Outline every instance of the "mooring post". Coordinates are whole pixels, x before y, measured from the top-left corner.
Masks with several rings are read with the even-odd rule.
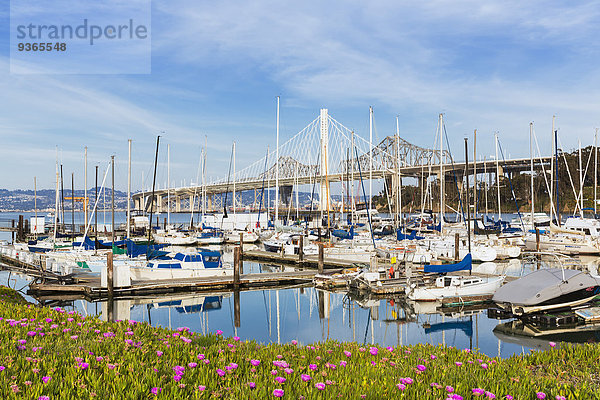
[[[318,227],[318,239],[319,243],[321,240],[321,236],[322,238],[321,233],[321,227]]]
[[[321,319],[321,320],[325,318],[325,308],[324,293],[322,290],[318,290],[318,309],[319,319]]]
[[[243,259],[243,238],[244,234],[242,231],[240,234],[240,261],[244,260]]]
[[[455,238],[454,253],[454,257],[455,261],[458,261],[460,256],[459,255],[459,246],[460,244],[459,233],[455,233]]]
[[[24,239],[24,228],[23,215],[19,215],[18,224],[17,241],[21,241],[21,243]]]
[[[163,229],[166,230],[167,228],[167,218],[164,218],[163,225]]]
[[[113,255],[112,251],[107,254],[107,286],[108,290],[107,309],[108,313],[107,318],[109,322],[114,322],[114,293],[113,270]]]
[[[241,325],[240,318],[240,291],[235,289],[234,294],[234,326],[238,329]]]
[[[236,246],[234,249],[234,287],[238,289],[240,282],[240,271],[241,259],[240,254],[241,256],[240,246]]]
[[[14,231],[15,225],[15,221],[14,218],[11,222],[11,227],[12,227],[11,231],[11,235],[12,243],[13,245],[15,242],[15,229]]]
[[[280,253],[280,257],[282,258],[284,257],[285,249],[284,244],[281,244]]]
[[[539,228],[535,228],[536,238],[536,251],[539,252],[540,250],[540,235]]]
[[[113,264],[113,254],[111,250],[107,255],[107,282],[108,294],[109,298],[112,298],[114,294],[114,285]]]
[[[323,273],[324,265],[324,248],[323,243],[319,243],[318,246],[318,273],[321,274]]]
[[[298,255],[299,263],[302,264],[304,260],[304,235],[300,235],[299,240],[299,246]]]

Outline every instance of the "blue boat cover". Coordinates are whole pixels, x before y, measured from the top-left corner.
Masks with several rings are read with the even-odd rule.
[[[472,257],[470,252],[463,258],[463,260],[458,263],[453,264],[435,265],[424,265],[424,273],[442,273],[453,272],[463,270],[472,270]]]
[[[348,231],[341,229],[336,229],[332,231],[332,235],[341,239],[353,239],[354,235],[354,226],[351,226],[350,230]]]
[[[472,321],[467,320],[465,321],[450,321],[439,323],[431,324],[429,328],[425,328],[425,333],[427,334],[446,331],[451,330],[462,330],[467,337],[472,337],[473,333]]]
[[[403,233],[401,229],[400,228],[397,232],[397,240],[420,240],[425,238],[421,236],[417,236],[417,231],[413,231],[409,234],[408,235],[404,233]]]

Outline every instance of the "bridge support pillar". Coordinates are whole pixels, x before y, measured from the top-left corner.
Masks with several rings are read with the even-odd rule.
[[[181,196],[176,195],[175,200],[175,211],[177,212],[181,212]],[[171,205],[169,205],[169,208],[171,208]]]
[[[194,206],[194,197],[193,195],[189,195],[189,212],[193,212],[195,207]]]
[[[162,195],[158,195],[157,198],[157,209],[160,214],[163,210],[162,211],[163,203],[163,197]]]

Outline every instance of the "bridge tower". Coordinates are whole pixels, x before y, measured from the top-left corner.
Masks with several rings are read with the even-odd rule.
[[[320,211],[325,211],[329,203],[329,184],[327,176],[329,171],[328,154],[328,126],[329,122],[328,113],[328,109],[320,109],[320,134],[321,132],[320,141],[320,173],[322,177],[320,185],[320,194],[319,199],[320,207]]]

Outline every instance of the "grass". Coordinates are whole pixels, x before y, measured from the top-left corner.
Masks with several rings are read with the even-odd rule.
[[[241,399],[270,399],[280,395],[285,399],[369,399],[392,398],[419,399],[557,399],[577,399],[600,398],[600,365],[600,346],[589,344],[576,346],[561,345],[546,351],[503,359],[488,357],[476,351],[429,345],[404,346],[395,348],[361,347],[357,344],[331,341],[306,345],[296,343],[263,345],[255,342],[223,337],[219,331],[206,336],[196,334],[184,328],[169,330],[131,321],[110,323],[58,309],[42,308],[26,303],[17,293],[5,287],[0,287],[0,399],[211,399],[218,398]]]

